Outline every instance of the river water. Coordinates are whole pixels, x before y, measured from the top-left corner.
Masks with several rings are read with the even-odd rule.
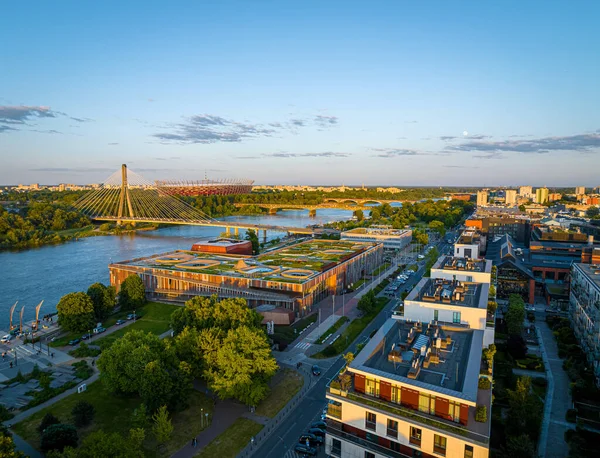
[[[89,237],[59,245],[54,245],[21,251],[9,252],[0,252],[0,329],[8,329],[10,308],[18,299],[18,303],[13,320],[17,320],[21,306],[25,305],[24,322],[31,322],[35,314],[35,306],[43,299],[44,304],[40,312],[41,316],[55,311],[59,299],[65,294],[76,291],[86,291],[89,285],[95,282],[109,283],[108,263],[111,263],[178,249],[189,249],[193,243],[201,239],[218,236],[224,229],[215,227],[173,226],[157,230],[116,236]],[[227,217],[220,220],[292,227],[304,227],[309,225],[350,219],[353,211],[333,209],[317,210],[317,217],[308,217],[308,211],[281,211],[276,215]],[[268,240],[285,234],[268,232]]]

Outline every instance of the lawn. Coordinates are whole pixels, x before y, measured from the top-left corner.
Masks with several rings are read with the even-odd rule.
[[[251,420],[241,417],[236,420],[226,431],[212,441],[208,446],[203,449],[195,456],[199,457],[210,458],[216,457],[223,458],[234,458],[249,443],[251,438],[259,433],[263,426]]]
[[[169,329],[170,317],[173,312],[178,306],[172,304],[168,304],[153,302],[149,302],[136,310],[136,314],[142,317],[139,322],[133,323],[114,333],[106,337],[92,343],[102,345],[98,342],[103,342],[103,345],[109,344],[117,338],[123,336],[128,330],[135,329],[139,329],[157,334],[160,334]],[[69,341],[81,337],[82,333],[70,333],[51,342],[49,346],[56,347],[67,346]],[[118,319],[125,319],[132,311],[128,310],[114,313],[103,321],[103,326],[107,328],[114,325]]]
[[[275,381],[275,385],[267,398],[258,405],[255,412],[259,415],[266,416],[272,418],[289,402],[302,387],[304,383],[303,377],[297,372],[290,369],[285,369],[282,373],[279,380]]]
[[[79,394],[73,394],[34,414],[23,421],[13,426],[14,431],[38,450],[40,445],[40,436],[36,429],[45,414],[51,412],[62,421],[67,423],[71,422],[71,410],[78,401],[83,400],[91,403],[95,408],[95,415],[93,423],[89,426],[78,430],[80,440],[92,432],[101,429],[107,432],[118,432],[124,435],[128,431],[133,411],[141,402],[139,398],[130,396],[126,397],[117,396],[108,392],[100,380],[89,385],[86,392]],[[176,413],[172,419],[174,428],[172,439],[156,453],[156,444],[151,435],[149,426],[147,430],[147,438],[144,445],[147,456],[165,457],[170,456],[177,450],[184,446],[188,440],[202,430],[200,419],[201,409],[212,414],[212,401],[203,394],[197,391],[193,391],[190,397],[190,407],[184,411]]]
[[[376,276],[380,274],[378,273],[382,273],[389,268],[390,264],[389,263],[385,263],[373,271],[371,275],[374,276]]]
[[[339,329],[342,325],[348,321],[347,317],[343,316],[338,319],[327,331],[323,333],[315,343],[316,344],[322,344],[324,340]]]

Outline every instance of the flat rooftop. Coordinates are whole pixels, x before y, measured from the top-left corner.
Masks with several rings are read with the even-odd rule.
[[[576,265],[592,282],[599,291],[600,289],[600,264],[589,264],[577,263]]]
[[[245,240],[241,240],[225,238],[219,238],[215,239],[203,240],[194,243],[194,245],[201,246],[217,246],[226,247],[233,246],[241,244],[245,244],[249,241]]]
[[[148,257],[113,263],[112,266],[133,266],[175,271],[227,276],[240,278],[249,277],[288,283],[305,283],[321,273],[345,262],[362,253],[378,247],[376,243],[356,242],[349,241],[311,240],[286,247],[256,256],[198,252],[182,250],[159,254]]]
[[[425,324],[417,322],[389,319],[372,338],[351,364],[350,368],[431,390],[474,402],[477,398],[477,386],[483,340],[483,331],[458,326]]]
[[[464,282],[455,280],[434,279],[430,278],[423,278],[404,300],[407,301],[417,301],[467,307],[476,308],[480,308],[480,301],[483,285],[479,283]]]
[[[447,256],[441,256],[432,268],[453,271],[482,272],[491,272],[491,263],[486,262],[486,260],[473,259],[461,257]]]
[[[480,237],[480,233],[476,230],[472,229],[468,229],[464,231],[463,231],[457,241],[457,244],[472,244],[479,243]]]
[[[378,227],[370,227],[366,228],[357,228],[342,232],[342,235],[347,235],[351,236],[355,235],[374,236],[400,237],[403,236],[408,235],[412,232],[411,230],[403,229],[384,228]]]

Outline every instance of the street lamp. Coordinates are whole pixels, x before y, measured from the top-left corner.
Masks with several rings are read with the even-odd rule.
[[[201,408],[201,428],[204,428],[204,419],[203,408]]]

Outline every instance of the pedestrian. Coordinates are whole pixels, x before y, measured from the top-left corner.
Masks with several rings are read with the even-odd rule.
[[[51,358],[55,357],[54,356],[54,352],[51,353]]]
[[[13,368],[13,363],[11,360],[10,364],[10,368]]]

